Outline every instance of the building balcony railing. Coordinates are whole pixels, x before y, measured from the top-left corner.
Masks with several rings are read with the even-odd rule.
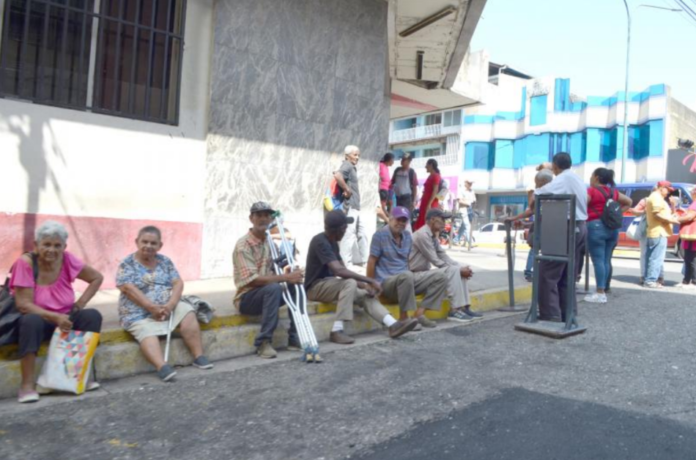
[[[441,124],[434,124],[432,125],[419,126],[414,128],[399,130],[395,130],[391,132],[389,141],[391,144],[408,142],[421,140],[425,139],[443,137],[450,134],[458,134],[462,127],[458,125],[445,127]]]
[[[390,143],[401,143],[430,138],[433,138],[442,136],[442,124],[436,124],[434,125],[419,126],[414,128],[396,131],[392,131],[390,135]]]

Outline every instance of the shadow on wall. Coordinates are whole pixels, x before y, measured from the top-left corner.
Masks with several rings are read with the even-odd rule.
[[[133,242],[139,228],[145,225],[157,225],[162,229],[165,246],[163,254],[172,254],[184,280],[199,279],[200,273],[200,243],[202,236],[202,223],[122,219],[75,215],[75,209],[85,209],[82,196],[69,190],[65,181],[81,181],[81,176],[75,170],[70,152],[64,152],[60,144],[61,137],[54,132],[53,125],[56,119],[49,116],[27,113],[33,110],[5,110],[6,106],[12,106],[18,103],[1,101],[3,109],[0,119],[0,141],[6,150],[16,150],[18,157],[11,151],[3,161],[3,168],[12,171],[6,175],[14,180],[5,181],[5,201],[16,200],[6,209],[0,209],[2,220],[0,227],[0,246],[4,249],[0,254],[0,275],[4,276],[21,253],[33,250],[35,229],[47,220],[54,220],[66,226],[69,234],[68,249],[87,263],[103,273],[105,277],[104,289],[114,286],[115,271],[122,258],[135,250]],[[53,206],[47,206],[41,199],[48,196]],[[68,171],[67,175],[53,170],[57,166]],[[86,118],[98,118],[100,115],[86,114]],[[23,194],[27,195],[23,202],[18,201]],[[55,110],[47,106],[46,111]]]

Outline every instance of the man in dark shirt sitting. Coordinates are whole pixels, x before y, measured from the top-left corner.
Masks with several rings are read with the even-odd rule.
[[[418,322],[412,318],[398,321],[388,313],[387,309],[379,302],[378,297],[382,291],[380,283],[374,279],[363,276],[347,269],[341,257],[338,244],[345,234],[348,226],[354,220],[340,211],[332,211],[325,215],[325,231],[315,236],[309,246],[305,271],[305,286],[309,300],[330,303],[337,303],[336,318],[330,334],[330,341],[340,344],[353,344],[355,339],[344,332],[344,321],[353,321],[353,305],[357,304],[365,310],[369,316],[387,327],[391,338],[396,338],[414,329]]]

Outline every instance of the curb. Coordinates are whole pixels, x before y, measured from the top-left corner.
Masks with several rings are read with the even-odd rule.
[[[207,356],[213,361],[225,360],[251,355],[255,352],[254,339],[258,331],[259,318],[240,315],[229,315],[216,318],[210,325],[202,325],[202,337]],[[99,380],[109,380],[153,372],[153,368],[143,357],[138,345],[127,332],[120,330],[103,330],[101,343],[97,350],[94,361],[97,375]],[[10,398],[15,396],[20,382],[20,370],[19,361],[11,358],[16,354],[16,345],[0,347],[0,398]],[[308,305],[314,330],[319,342],[327,342],[334,320],[335,305],[314,303]],[[482,312],[494,310],[508,305],[508,289],[492,289],[471,293],[472,310]],[[180,337],[174,332],[170,352],[170,364],[177,366],[187,366],[191,364],[192,358]],[[356,310],[350,332],[357,335],[382,329],[382,325],[378,324],[360,310]],[[281,310],[281,322],[274,335],[273,346],[282,349],[287,343],[287,329],[289,325],[287,307]],[[515,289],[515,297],[517,305],[531,302],[531,285]],[[450,305],[447,299],[440,311],[426,311],[426,317],[435,320],[446,320]],[[43,363],[46,352],[47,344],[43,344],[36,361],[37,376]],[[385,305],[392,316],[399,317],[399,305]]]

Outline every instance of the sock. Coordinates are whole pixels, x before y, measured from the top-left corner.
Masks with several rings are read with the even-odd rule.
[[[383,324],[387,327],[390,327],[397,322],[395,318],[390,315],[386,315],[383,320]]]
[[[332,332],[344,331],[343,330],[344,328],[343,321],[335,321],[333,325],[331,333]]]

